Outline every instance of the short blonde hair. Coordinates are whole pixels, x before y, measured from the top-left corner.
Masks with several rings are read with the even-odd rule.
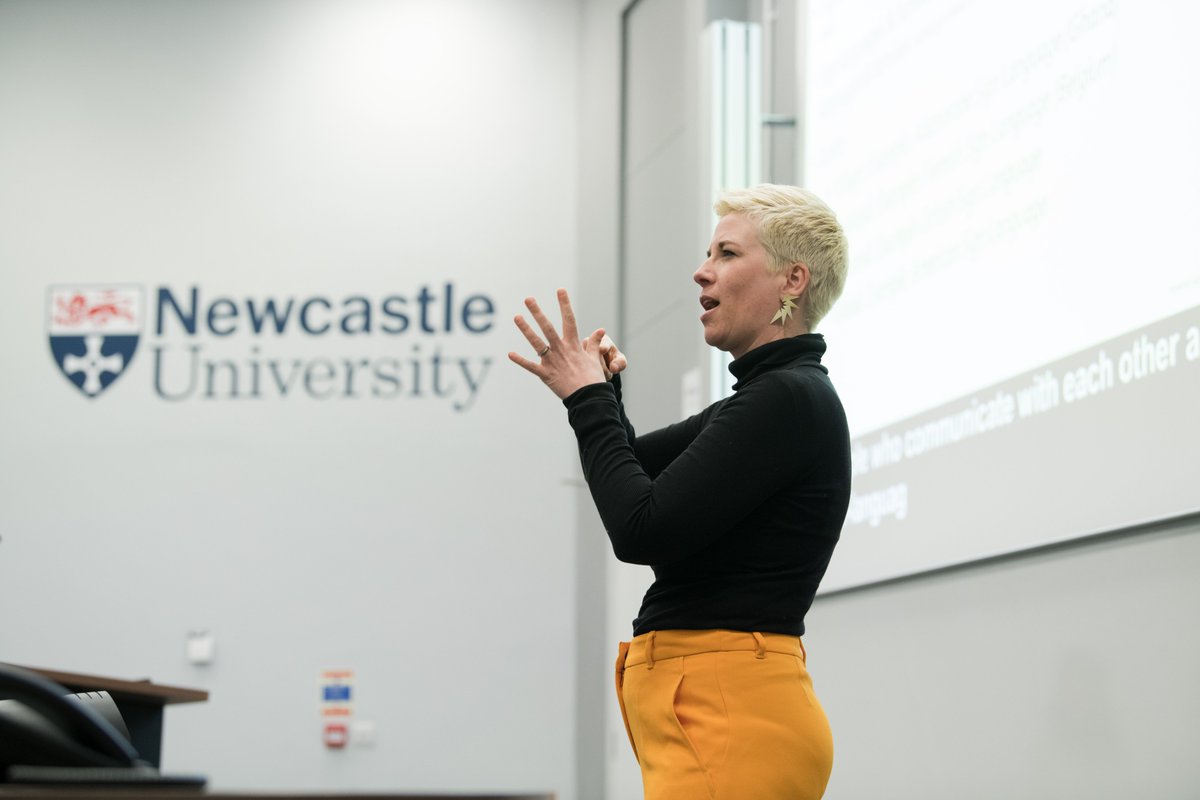
[[[810,271],[810,284],[806,292],[805,317],[810,331],[825,316],[843,291],[848,268],[848,245],[844,232],[833,211],[813,193],[796,186],[761,184],[750,188],[722,191],[713,208],[719,217],[735,213],[744,215],[755,223],[759,238],[768,256],[768,268],[775,273],[796,262],[803,262]]]

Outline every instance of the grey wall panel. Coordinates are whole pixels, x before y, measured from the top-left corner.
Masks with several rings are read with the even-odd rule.
[[[690,200],[699,191],[694,152],[679,136],[658,152],[656,158],[628,178],[627,256],[625,274],[625,292],[627,336],[640,334],[646,327],[653,325],[664,309],[676,307],[685,301],[696,302],[698,290],[690,277],[703,258],[708,239],[701,240],[697,219],[698,201]],[[693,336],[700,326],[693,320]]]
[[[1192,796],[1200,782],[1200,764],[1194,757],[1200,711],[1200,642],[1193,633],[1200,597],[1200,521],[1163,526],[1151,532],[1073,546],[818,599],[809,615],[807,643],[816,688],[834,727],[837,756],[828,798],[1176,798]]]
[[[678,135],[688,124],[685,114],[687,71],[689,53],[694,51],[693,32],[679,22],[689,17],[689,0],[643,0],[633,5],[629,14],[625,44],[627,81],[625,98],[627,117],[627,162],[633,171],[637,170],[658,151],[665,141]]]
[[[625,21],[624,157],[621,174],[623,249],[618,277],[625,340],[621,343],[631,361],[625,384],[628,414],[639,429],[647,430],[679,419],[681,373],[702,359],[699,349],[700,327],[692,305],[697,295],[690,280],[711,231],[701,213],[699,146],[699,38],[707,10],[698,0],[641,0],[628,6]],[[614,639],[630,637],[630,624],[651,577],[648,568],[610,563],[607,581],[608,630]],[[608,718],[606,745],[606,796],[614,799],[639,796],[642,784],[614,700]]]
[[[647,432],[682,419],[682,377],[687,371],[696,367],[702,355],[695,331],[699,324],[690,303],[663,310],[654,322],[629,340],[630,372],[625,391],[628,414],[639,431]]]

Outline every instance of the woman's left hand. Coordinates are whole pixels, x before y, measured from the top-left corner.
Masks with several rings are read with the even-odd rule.
[[[541,360],[536,363],[513,352],[508,353],[510,360],[537,376],[562,400],[586,385],[605,382],[600,350],[605,331],[600,328],[583,341],[579,339],[575,318],[566,290],[560,288],[557,293],[562,319],[562,335],[560,336],[532,297],[526,299],[525,303],[541,331],[541,337],[520,314],[515,317],[514,322]]]

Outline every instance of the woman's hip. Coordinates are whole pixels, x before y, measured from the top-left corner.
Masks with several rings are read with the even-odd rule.
[[[811,798],[822,796],[832,765],[832,740],[827,719],[814,694],[800,638],[775,634],[717,630],[713,631],[655,631],[623,644],[617,666],[617,688],[630,740],[641,767],[647,798]]]

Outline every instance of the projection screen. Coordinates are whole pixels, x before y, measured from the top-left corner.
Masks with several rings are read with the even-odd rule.
[[[1195,101],[1200,52],[1191,41],[1200,27],[1200,3],[1107,1],[987,3],[929,0],[903,3],[808,0],[800,21],[803,183],[827,200],[844,223],[852,248],[846,293],[818,329],[830,341],[826,363],[847,407],[853,439],[854,483],[849,518],[822,590],[835,590],[1200,511],[1200,261],[1195,244],[1200,212],[1200,105]]]

